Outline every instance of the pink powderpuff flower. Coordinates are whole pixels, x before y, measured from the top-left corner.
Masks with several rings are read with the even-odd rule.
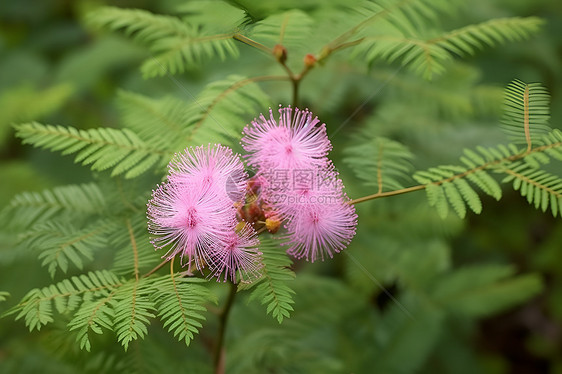
[[[326,133],[325,124],[318,125],[319,121],[317,117],[313,118],[313,114],[307,110],[302,111],[297,108],[286,107],[279,109],[280,118],[277,124],[270,109],[270,118],[266,119],[262,114],[259,120],[255,119],[243,131],[242,146],[248,153],[248,164],[257,168],[259,173],[263,173],[269,170],[286,170],[324,168],[328,162],[327,155],[332,147]]]
[[[176,154],[168,166],[169,172],[169,180],[184,183],[197,183],[216,190],[218,196],[225,196],[229,197],[231,201],[238,201],[242,199],[247,182],[248,176],[244,169],[244,166],[238,154],[234,154],[230,148],[216,144],[212,146],[210,145],[184,149],[183,153]]]
[[[193,264],[200,270],[206,266],[214,267],[211,253],[224,243],[229,241],[230,235],[236,224],[236,211],[231,200],[227,197],[217,194],[216,189],[210,188],[203,180],[194,180],[189,183],[182,181],[170,180],[153,191],[152,198],[147,205],[148,228],[150,233],[157,236],[151,241],[157,250],[169,245],[169,249],[165,256],[169,260],[179,253],[182,258],[182,265]]]
[[[260,276],[261,262],[261,253],[258,248],[260,242],[256,232],[252,226],[242,221],[239,225],[240,229],[231,231],[225,241],[223,246],[213,252],[213,262],[216,266],[210,276],[216,277],[218,282],[222,277],[224,282],[228,280],[236,284],[236,275],[239,274],[240,282],[250,282]]]
[[[272,182],[267,186],[266,191],[263,195],[263,199],[275,209],[284,218],[289,218],[293,215],[299,214],[302,206],[311,203],[334,203],[341,200],[343,191],[343,184],[334,168],[330,160],[324,169],[310,170],[296,170],[288,172],[291,184],[283,186],[275,180],[275,177],[271,178]]]
[[[283,245],[289,246],[287,253],[297,258],[304,258],[308,261],[313,262],[319,258],[324,261],[325,254],[332,258],[334,253],[337,253],[346,248],[355,234],[357,221],[354,205],[348,204],[345,194],[329,196],[318,193],[313,193],[308,196],[309,201],[293,208],[294,214],[288,216],[285,226],[287,230],[286,241]]]

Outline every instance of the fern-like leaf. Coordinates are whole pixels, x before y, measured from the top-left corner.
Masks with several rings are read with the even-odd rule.
[[[39,251],[39,258],[42,262],[42,266],[47,266],[50,276],[54,277],[57,269],[61,269],[65,274],[68,269],[69,262],[73,263],[78,269],[82,269],[85,259],[91,261],[93,258],[93,252],[107,245],[106,236],[110,224],[105,221],[96,222],[83,229],[74,226],[71,224],[52,221],[36,225],[28,232],[25,235],[24,245],[35,250]]]
[[[40,330],[42,326],[54,321],[53,316],[53,305],[59,313],[67,313],[76,310],[81,304],[84,299],[87,300],[97,297],[107,297],[113,290],[122,286],[120,280],[113,274],[107,271],[96,271],[66,279],[60,282],[44,288],[31,290],[22,300],[19,304],[7,311],[4,315],[11,315],[17,313],[16,320],[24,318],[26,325],[31,331],[35,329]]]
[[[278,43],[286,47],[301,46],[307,39],[310,34],[313,20],[306,14],[299,10],[291,10],[283,13],[270,16],[256,23],[252,29],[250,35],[252,39],[263,43],[272,47]]]
[[[142,174],[162,158],[169,159],[172,155],[164,150],[156,149],[139,138],[133,131],[126,129],[120,130],[109,128],[102,128],[86,130],[81,130],[71,127],[44,125],[35,122],[15,125],[17,132],[17,136],[23,139],[23,143],[54,151],[60,151],[63,155],[76,153],[75,162],[80,162],[84,165],[91,164],[92,170],[102,170],[113,168],[112,175],[124,173],[126,178],[132,178]]]
[[[482,207],[480,199],[473,186],[464,179],[466,179],[476,186],[484,193],[499,200],[502,194],[501,188],[497,181],[490,175],[487,169],[494,169],[513,156],[511,152],[518,153],[516,146],[510,150],[505,147],[497,147],[499,149],[478,147],[476,152],[466,149],[460,160],[465,165],[447,165],[431,168],[426,171],[419,171],[414,174],[414,179],[425,186],[429,204],[436,207],[440,216],[444,219],[448,213],[448,208],[450,204],[460,218],[464,218],[467,212],[466,205],[477,214],[481,213]]]
[[[186,138],[190,144],[206,144],[210,142],[219,142],[234,144],[239,143],[239,136],[242,129],[248,121],[248,118],[252,118],[257,113],[264,110],[270,104],[268,96],[255,82],[257,79],[231,75],[227,79],[211,83],[199,94],[196,101],[188,109],[188,120],[186,124]]]
[[[507,86],[505,94],[504,113],[502,120],[502,127],[512,141],[516,144],[526,144],[529,151],[533,146],[543,145],[541,139],[551,131],[548,123],[550,115],[549,104],[549,95],[545,88],[537,83],[527,84],[518,80],[515,80]]]
[[[139,338],[143,338],[148,332],[147,327],[150,323],[150,319],[154,317],[155,306],[150,297],[153,291],[151,282],[146,278],[140,278],[125,284],[116,291],[115,295],[110,301],[114,314],[114,328],[118,340],[127,351],[130,342]]]
[[[37,223],[44,222],[58,215],[62,215],[66,216],[78,214],[85,216],[102,213],[106,205],[106,201],[98,184],[89,184],[62,186],[40,192],[24,192],[15,196],[0,216],[3,222],[11,227],[25,228]]]
[[[289,268],[292,262],[281,248],[271,240],[263,239],[260,248],[263,261],[262,276],[251,284],[253,290],[250,296],[250,300],[259,300],[262,304],[267,305],[267,314],[271,313],[274,318],[281,324],[284,318],[288,318],[293,310],[292,304],[294,303],[292,296],[294,292],[287,283],[291,281],[295,278],[294,272]]]
[[[343,159],[353,170],[357,177],[367,182],[366,184],[378,187],[379,193],[385,190],[389,190],[400,189],[404,187],[402,181],[406,181],[410,179],[410,173],[412,169],[411,161],[413,157],[412,153],[402,144],[386,138],[380,137],[375,137],[359,144],[355,144],[344,151],[347,157]]]
[[[102,7],[89,15],[89,21],[95,26],[107,28],[114,31],[119,30],[143,43],[147,44],[154,55],[145,62],[141,68],[143,74],[147,77],[160,76],[185,72],[187,68],[201,64],[203,57],[211,58],[218,55],[222,60],[229,55],[236,57],[240,54],[233,38],[236,29],[232,24],[222,25],[220,33],[216,23],[210,30],[207,26],[188,22],[189,18],[183,20],[174,16],[156,15],[145,10],[131,9],[123,9],[112,7]],[[214,10],[207,7],[208,12]]]
[[[472,55],[476,49],[481,49],[486,45],[492,46],[508,41],[516,41],[525,39],[539,30],[542,21],[535,17],[522,18],[516,17],[512,18],[494,19],[480,24],[468,26],[460,29],[451,31],[441,36],[429,39],[420,38],[415,30],[405,17],[401,17],[400,25],[393,22],[382,22],[364,31],[362,41],[356,48],[356,52],[364,54],[367,60],[371,62],[377,59],[383,59],[390,62],[399,60],[410,69],[427,78],[445,71],[445,64],[456,55]]]
[[[184,341],[186,345],[189,345],[194,336],[202,326],[201,322],[205,320],[204,312],[206,311],[204,304],[211,302],[217,303],[214,295],[209,292],[208,288],[200,284],[206,281],[195,278],[186,278],[182,277],[177,274],[172,274],[157,279],[153,284],[154,292],[153,296],[158,313],[158,316],[170,333],[173,332],[174,336],[180,341]]]
[[[150,270],[161,261],[150,241],[150,237],[146,228],[146,218],[141,215],[136,215],[125,222],[121,222],[114,225],[114,230],[108,236],[108,241],[110,245],[116,251],[112,271],[116,274],[123,276],[134,276]]]
[[[84,349],[89,352],[91,349],[90,332],[101,334],[103,333],[102,327],[108,330],[113,330],[114,311],[111,307],[110,303],[115,295],[115,290],[105,296],[91,300],[85,300],[68,325],[70,331],[77,330],[76,341],[79,345],[80,349]]]
[[[186,139],[185,135],[190,119],[189,104],[173,97],[168,97],[160,99],[154,99],[130,92],[121,91],[118,96],[117,105],[121,113],[122,124],[136,133],[142,139],[149,142],[154,148],[168,150],[172,153],[185,146]]]
[[[0,302],[6,301],[10,295],[10,293],[5,291],[0,291]]]
[[[501,170],[508,175],[503,179],[503,183],[512,183],[514,189],[519,191],[522,197],[526,197],[528,203],[534,205],[535,209],[540,209],[544,212],[550,208],[553,216],[562,215],[562,178],[556,175],[551,174],[545,171],[532,168],[526,163],[521,163],[514,165],[510,165],[509,167]]]
[[[493,19],[485,22],[464,27],[460,29],[454,30],[440,37],[429,40],[428,43],[439,45],[461,56],[474,54],[477,49],[481,49],[485,46],[492,46],[509,41],[520,41],[528,38],[533,34],[538,32],[544,21],[536,17],[514,17],[510,18],[503,18]]]
[[[546,153],[551,157],[556,159],[562,162],[562,133],[559,129],[555,129],[547,135],[543,137],[542,141],[543,145],[542,147],[545,153]]]
[[[225,30],[234,29],[248,21],[247,11],[241,7],[237,7],[234,3],[221,0],[193,0],[191,1],[182,3],[174,7],[174,12],[185,21],[193,24],[204,25],[210,31],[219,33]]]

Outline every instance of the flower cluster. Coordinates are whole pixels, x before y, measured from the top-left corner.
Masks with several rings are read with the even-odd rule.
[[[241,143],[246,152],[247,163],[257,173],[250,179],[240,158],[230,148],[219,145],[192,148],[176,155],[169,165],[169,178],[154,191],[147,210],[149,230],[154,237],[152,243],[158,249],[167,247],[166,259],[171,259],[180,253],[183,265],[194,266],[202,272],[207,268],[211,277],[236,282],[238,276],[241,281],[250,281],[260,274],[260,262],[259,241],[256,230],[274,233],[283,225],[285,232],[281,236],[289,254],[312,261],[329,257],[345,248],[354,236],[357,219],[354,207],[350,204],[334,166],[327,156],[331,149],[325,126],[307,110],[303,111],[289,107],[279,109],[280,117],[277,122],[271,110],[268,119],[262,115],[244,129]]]
[[[331,144],[327,136],[325,126],[307,110],[302,111],[296,108],[279,108],[280,118],[277,122],[270,109],[269,119],[262,115],[253,121],[244,129],[241,144],[247,152],[248,164],[255,168],[260,185],[260,198],[284,223],[286,230],[284,245],[288,246],[288,253],[298,258],[304,258],[311,261],[328,256],[345,249],[355,234],[357,216],[353,205],[349,204],[340,179],[327,155],[331,149]]]
[[[229,279],[235,282],[237,272],[242,281],[249,281],[259,274],[259,256],[257,235],[252,226],[243,222],[238,224],[234,203],[243,197],[248,176],[239,157],[228,148],[220,145],[187,149],[182,153],[176,155],[169,165],[168,181],[162,184],[154,191],[147,210],[149,230],[155,237],[151,243],[157,248],[169,247],[166,257],[170,259],[180,253],[183,265],[193,265],[200,270],[208,268],[212,277]]]

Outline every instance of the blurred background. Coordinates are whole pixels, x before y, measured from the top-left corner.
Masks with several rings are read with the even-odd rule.
[[[331,71],[330,80],[321,72],[312,74],[303,85],[302,99],[328,126],[329,132],[335,130],[333,158],[340,169],[345,169],[341,154],[359,128],[372,128],[377,134],[396,138],[407,144],[417,156],[416,167],[423,168],[457,158],[462,147],[498,144],[502,139],[496,125],[501,114],[502,88],[514,78],[544,84],[552,95],[552,128],[562,128],[562,2],[558,0],[474,0],[467,12],[450,21],[451,27],[503,16],[540,16],[547,22],[540,33],[526,41],[484,50],[458,64],[445,76],[428,83],[387,66],[363,71],[350,62],[339,62],[317,70]],[[119,91],[126,90],[154,97],[175,94],[189,102],[193,100],[168,77],[144,79],[138,67],[149,55],[143,47],[119,35],[92,29],[83,21],[87,12],[102,5],[148,9],[157,13],[168,13],[180,4],[179,0],[150,1],[146,0],[103,1],[95,0],[7,0],[0,2],[0,209],[21,191],[38,191],[58,185],[89,181],[92,177],[89,169],[74,164],[72,158],[22,145],[14,135],[12,124],[33,121],[85,128],[119,126],[119,110],[114,102]],[[484,198],[482,215],[470,215],[463,223],[453,219],[442,226],[451,249],[448,259],[454,266],[489,263],[512,264],[517,274],[538,273],[543,283],[543,291],[523,304],[470,322],[452,323],[456,332],[465,337],[462,349],[443,341],[415,372],[456,372],[441,365],[442,356],[453,355],[455,360],[476,362],[479,370],[491,373],[562,373],[562,225],[560,220],[537,211],[515,192],[506,191],[501,203]],[[61,373],[74,371],[49,350],[50,338],[29,331],[11,318],[0,319],[0,373],[33,372],[44,361],[60,363]],[[13,238],[2,232],[0,240],[0,289],[12,292],[11,302],[18,300],[31,288],[47,284],[50,280],[38,261],[30,262],[18,257]],[[215,61],[176,77],[193,93],[209,82],[229,74],[253,74],[246,61],[261,64],[264,58],[243,55],[240,60]],[[369,193],[369,189],[352,186],[359,183],[350,173],[342,170],[351,197]],[[382,308],[392,302],[383,292],[371,290],[374,302]],[[358,209],[360,216],[384,220],[371,215],[374,204],[366,203]],[[290,102],[290,90],[286,87],[272,97],[286,104]],[[247,1],[233,1],[258,11],[268,7]],[[289,2],[285,8],[311,6],[312,1]],[[385,209],[390,215],[401,207],[377,203],[375,207]],[[385,284],[392,294],[401,286],[391,280]],[[423,107],[423,112],[398,110],[397,105],[408,108]],[[322,264],[314,271],[338,273]],[[434,104],[444,97],[457,102]],[[438,89],[435,99],[426,93]],[[364,75],[369,76],[371,85],[364,84]],[[338,126],[345,121],[349,122],[343,131]],[[264,88],[274,93],[276,85]]]

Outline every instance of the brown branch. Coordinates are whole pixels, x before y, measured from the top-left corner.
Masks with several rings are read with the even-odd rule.
[[[152,269],[147,273],[142,276],[143,278],[147,277],[151,275],[157,271],[165,265],[165,264],[170,260],[166,259],[158,265]]]
[[[230,291],[227,300],[223,309],[219,316],[219,324],[217,340],[216,342],[214,356],[215,370],[215,374],[225,374],[225,353],[223,347],[224,342],[224,338],[228,317],[236,295],[237,289],[237,285],[232,282],[228,282],[230,286]]]
[[[456,179],[461,178],[478,171],[483,170],[501,163],[508,161],[510,162],[522,159],[530,154],[543,151],[547,149],[554,148],[562,145],[562,141],[542,146],[517,154],[491,161],[479,166],[436,182],[429,183],[429,184],[440,185],[447,182],[450,182]],[[428,184],[423,184],[397,190],[384,192],[378,192],[374,194],[351,200],[347,203],[352,204],[357,204],[366,201],[373,200],[379,198],[393,196],[425,189]]]
[[[270,55],[272,54],[272,50],[264,45],[249,38],[239,33],[237,33],[233,35],[233,39],[234,39],[245,44],[263,51],[264,52]]]
[[[557,191],[553,189],[535,181],[534,180],[527,177],[510,169],[505,169],[504,172],[526,182],[526,183],[531,184],[539,189],[547,191],[548,193],[557,197],[558,198],[562,197],[562,192]]]
[[[352,200],[347,203],[351,204],[357,204],[362,202],[379,198],[393,196],[411,192],[420,190],[425,189],[426,185],[418,185],[402,189],[391,191],[377,193]]]

